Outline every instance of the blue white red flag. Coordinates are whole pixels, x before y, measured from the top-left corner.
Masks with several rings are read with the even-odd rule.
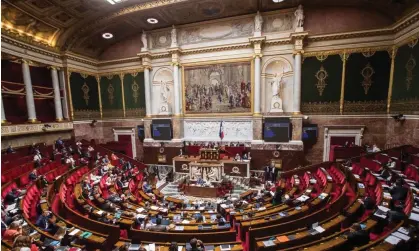
[[[220,125],[219,136],[221,140],[224,138],[223,122],[224,121],[221,121]]]

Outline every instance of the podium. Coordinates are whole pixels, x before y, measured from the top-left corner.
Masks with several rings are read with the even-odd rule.
[[[217,149],[200,149],[200,159],[203,160],[219,160],[220,158],[219,150]]]

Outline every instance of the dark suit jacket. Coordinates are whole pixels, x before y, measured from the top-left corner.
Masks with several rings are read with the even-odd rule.
[[[357,246],[361,246],[367,244],[369,241],[370,240],[368,232],[364,230],[360,230],[355,232],[350,232],[347,236],[348,242]]]
[[[394,200],[405,200],[407,196],[408,190],[406,187],[401,186],[397,186],[392,189],[391,189],[390,193],[391,193],[393,201]]]

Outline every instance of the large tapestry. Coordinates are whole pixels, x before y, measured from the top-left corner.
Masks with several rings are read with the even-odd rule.
[[[185,67],[184,71],[185,101],[185,114],[216,113],[250,113],[252,109],[251,101],[252,97],[251,70],[251,61],[247,62],[228,63],[200,66]]]

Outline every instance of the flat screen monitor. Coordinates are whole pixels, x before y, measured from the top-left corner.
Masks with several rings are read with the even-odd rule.
[[[287,117],[278,117],[276,118],[265,118],[264,120],[263,133],[263,137],[265,142],[289,142],[291,132],[290,123],[290,119]]]
[[[307,125],[303,125],[302,140],[305,141],[316,141],[318,136],[318,125],[316,124],[305,124]]]
[[[139,139],[143,139],[145,138],[144,129],[144,125],[139,125],[138,127],[137,125],[138,137]]]
[[[172,131],[171,120],[169,119],[155,119],[157,120],[152,120],[151,130],[152,134],[152,138],[156,140],[171,140],[172,138]]]

